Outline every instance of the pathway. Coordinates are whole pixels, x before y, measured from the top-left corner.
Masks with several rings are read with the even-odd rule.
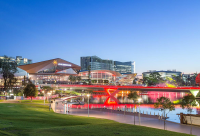
[[[123,112],[119,113],[121,111],[115,112],[111,111],[109,112],[104,110],[102,111],[93,109],[92,111],[90,108],[89,117],[93,117],[107,119],[113,120],[121,123],[132,124],[134,124],[134,115],[129,113],[124,115]],[[149,117],[149,116],[142,115],[141,118],[141,126],[151,127],[154,128],[163,129],[164,127],[164,121],[162,120],[156,119],[158,118],[154,116]],[[190,134],[190,125],[181,124],[172,122],[166,121],[166,130],[177,132]],[[73,115],[82,116],[88,116],[88,110],[86,109],[75,109],[69,108],[69,114]],[[192,130],[193,135],[195,135],[200,136],[200,127],[198,126],[193,126],[193,132]],[[63,105],[61,104],[59,104],[56,109],[57,109],[56,112],[59,113],[63,113]],[[136,119],[135,122],[136,125],[139,125],[139,120],[138,116],[136,116],[135,119]]]

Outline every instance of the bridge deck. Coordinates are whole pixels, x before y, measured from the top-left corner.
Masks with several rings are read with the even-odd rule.
[[[200,90],[200,87],[162,87],[146,86],[148,87],[142,86],[118,86],[102,85],[53,85],[52,83],[51,87],[61,87],[65,88],[82,89],[98,89],[102,90],[107,89],[124,90],[130,90],[147,91],[156,91],[173,92],[190,92],[190,90]]]

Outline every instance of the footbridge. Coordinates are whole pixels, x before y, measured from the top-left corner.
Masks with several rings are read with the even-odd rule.
[[[119,86],[103,85],[80,85],[75,84],[73,85],[74,84],[67,85],[65,84],[61,85],[63,84],[57,85],[51,84],[51,87],[54,88],[59,88],[74,89],[91,90],[102,90],[107,92],[107,90],[118,91],[123,90],[127,90],[144,91],[153,91],[170,92],[191,92],[191,90],[198,90],[199,92],[200,88],[200,87],[184,87],[186,86],[182,87],[161,87],[155,86],[157,87],[153,86]]]

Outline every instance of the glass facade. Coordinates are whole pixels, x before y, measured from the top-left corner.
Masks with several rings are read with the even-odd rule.
[[[134,62],[129,61],[131,62],[124,62],[114,61],[114,67],[116,72],[118,72],[122,74],[130,74],[135,73]]]
[[[135,73],[135,62],[133,61],[126,62],[122,62],[110,60],[105,60],[100,58],[96,56],[89,56],[85,57],[81,57],[80,61],[81,65],[81,71],[87,71],[89,66],[91,66],[91,70],[109,70],[118,72],[122,74],[130,74]]]
[[[115,81],[116,79],[116,75],[108,71],[107,72],[102,70],[102,71],[100,70],[96,70],[98,71],[91,71],[91,79],[93,84],[105,84],[106,82],[103,81],[108,81],[107,83],[111,83]],[[80,72],[79,75],[83,80],[87,80],[88,78],[88,72],[86,71],[84,72]]]
[[[23,56],[16,56],[16,58],[12,57],[10,57],[12,62],[16,62],[18,66],[21,65],[31,64],[32,62],[32,60],[31,59],[23,58],[21,57]],[[0,59],[4,59],[4,56],[0,56]]]
[[[35,84],[69,84],[70,82],[69,78],[68,80],[69,76],[70,75],[36,75],[32,74],[29,76],[31,81]]]
[[[16,60],[17,64],[18,65],[22,65],[31,64],[32,62],[32,60],[26,58],[22,58],[22,56],[16,56],[15,62]]]
[[[81,57],[81,71],[87,71],[89,66],[91,66],[91,70],[110,70],[114,71],[114,62],[111,60],[104,60],[96,56],[89,56],[87,57]]]

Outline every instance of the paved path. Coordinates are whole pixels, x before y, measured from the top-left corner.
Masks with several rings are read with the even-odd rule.
[[[1,103],[19,103],[19,100],[14,100],[10,99],[12,100],[5,100],[0,102]]]
[[[90,110],[90,112],[89,116],[92,117],[107,119],[113,120],[121,123],[132,124],[134,124],[134,116],[129,114],[127,115],[126,115],[119,113],[110,113],[112,112],[94,110]],[[160,120],[154,117],[143,117],[145,116],[141,117],[141,126],[145,126],[154,128],[163,129],[164,127],[164,121],[162,120]],[[186,125],[172,122],[166,121],[166,130],[177,132],[190,134],[190,125]],[[69,108],[69,114],[73,115],[82,116],[88,116],[88,110],[86,109],[73,109]],[[200,127],[196,126],[193,126],[193,135],[195,135],[200,136]],[[61,105],[57,106],[57,113],[63,113],[63,106],[60,104]],[[135,121],[136,125],[139,125],[139,119],[137,115],[135,118],[136,119]]]

